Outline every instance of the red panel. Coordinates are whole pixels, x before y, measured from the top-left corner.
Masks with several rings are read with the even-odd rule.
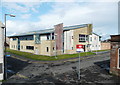
[[[78,45],[76,45],[76,47],[77,49],[84,48],[84,45],[80,44]]]

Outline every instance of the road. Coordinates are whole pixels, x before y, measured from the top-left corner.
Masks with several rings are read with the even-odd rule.
[[[75,70],[78,70],[78,60],[74,61],[73,60],[65,62],[52,63],[44,64],[39,62],[37,63],[31,63],[26,61],[22,61],[15,58],[9,57],[7,58],[9,67],[7,68],[15,72],[14,75],[9,75],[8,74],[9,78],[6,82],[11,83],[21,83],[32,82],[36,82],[47,79],[49,77],[47,76],[52,76],[52,78],[54,77],[56,78],[56,76],[63,75],[65,73],[75,72]],[[109,70],[109,66],[110,54],[109,52],[106,52],[102,54],[101,53],[96,55],[84,57],[81,57],[80,66],[81,71],[82,69],[81,74],[82,74],[84,70],[91,67],[93,68],[95,66],[100,66],[104,69]],[[54,82],[56,82],[54,81],[58,79],[55,79],[50,80],[51,78],[50,78],[47,80]],[[106,63],[107,61],[107,65]]]

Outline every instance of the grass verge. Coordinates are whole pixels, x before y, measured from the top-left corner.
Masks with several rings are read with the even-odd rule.
[[[111,50],[109,49],[105,50],[95,50],[91,52],[96,52],[97,51],[98,52],[109,51]]]
[[[59,60],[73,58],[78,57],[78,53],[74,54],[68,54],[58,55],[56,60],[55,57],[56,56],[48,56],[40,55],[36,55],[31,53],[18,51],[9,49],[7,49],[7,52],[9,52],[13,54],[18,55],[22,57],[23,57],[35,60],[49,61]],[[80,56],[84,56],[93,55],[96,53],[88,52],[83,52],[85,53],[80,53]]]

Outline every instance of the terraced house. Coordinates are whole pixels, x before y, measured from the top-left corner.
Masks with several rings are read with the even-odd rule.
[[[60,24],[56,25],[55,24],[54,28],[50,29],[34,31],[18,34],[13,36],[9,36],[10,40],[10,49],[22,51],[27,52],[29,52],[40,55],[44,55],[53,56],[57,54],[57,55],[64,54],[71,54],[76,53],[76,45],[79,44],[83,44],[84,46],[84,51],[90,51],[91,49],[90,47],[92,43],[90,42],[95,42],[94,40],[92,41],[89,40],[92,39],[88,37],[92,37],[93,32],[92,31],[92,24],[86,24],[70,26],[63,27],[63,23]],[[95,40],[99,40],[95,43],[99,43],[101,41],[98,39]],[[96,38],[100,38],[99,36]],[[100,45],[99,46],[100,48]]]

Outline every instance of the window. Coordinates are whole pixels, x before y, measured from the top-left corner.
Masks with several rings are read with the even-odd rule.
[[[96,40],[96,37],[93,39]]]
[[[91,36],[90,41],[92,41],[92,37]]]
[[[73,35],[72,38],[73,40]]]
[[[52,33],[52,40],[54,40],[54,33]]]
[[[85,42],[85,35],[83,35],[79,34],[79,42]]]
[[[85,35],[79,34],[79,42],[83,42],[88,41],[89,37],[88,39],[88,35]]]
[[[120,48],[118,48],[118,68],[120,68]]]
[[[49,48],[47,46],[47,52],[49,52]]]
[[[99,41],[101,41],[101,37],[99,37]]]
[[[34,50],[34,46],[26,46],[26,49],[30,50]]]
[[[35,44],[40,44],[40,36],[41,35],[37,34],[35,36]]]
[[[73,46],[72,49],[73,51]]]
[[[47,35],[47,40],[50,40],[50,35]]]
[[[17,38],[13,38],[13,41],[17,40],[15,39]]]
[[[23,46],[21,46],[21,49],[23,49]]]
[[[28,35],[30,36],[23,36],[19,37],[19,40],[34,40],[34,39],[33,35]]]
[[[54,46],[53,49],[54,51]]]

